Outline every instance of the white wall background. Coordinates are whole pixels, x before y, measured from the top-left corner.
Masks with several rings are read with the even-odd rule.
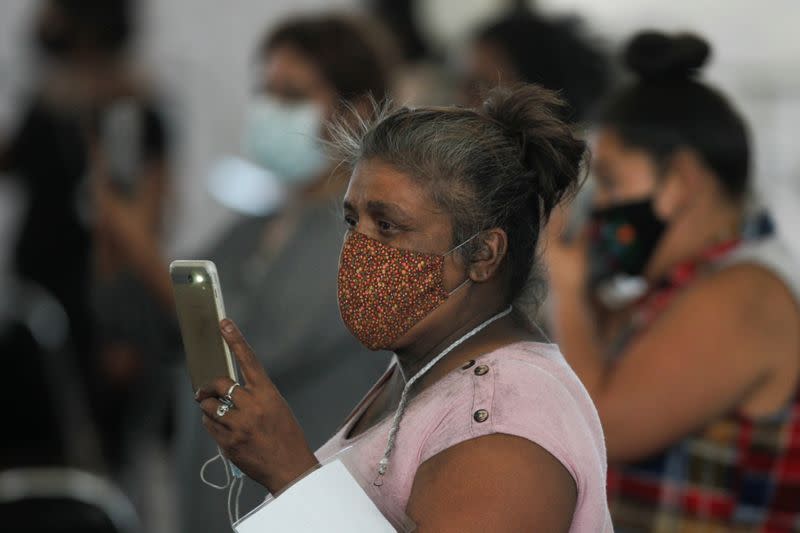
[[[203,183],[210,163],[217,157],[236,150],[249,81],[248,60],[258,38],[266,28],[290,12],[320,8],[355,7],[360,0],[146,0],[141,45],[142,58],[168,96],[170,114],[176,118],[180,133],[175,169],[178,203],[168,244],[173,254],[190,254],[199,250],[232,216],[209,199]],[[777,207],[784,229],[800,229],[800,217],[793,208],[800,196],[800,151],[793,132],[800,121],[800,31],[795,27],[800,20],[800,3],[796,0],[772,0],[765,2],[743,0],[537,0],[543,10],[557,13],[578,12],[599,36],[616,45],[641,27],[697,31],[711,40],[716,54],[706,76],[729,93],[750,121],[756,146],[756,175],[759,186],[769,202]],[[19,105],[14,96],[30,77],[24,42],[35,0],[0,0],[0,138],[13,122]],[[504,5],[508,0],[423,0],[428,26],[458,34],[459,20],[479,17],[491,4]],[[12,193],[0,185],[0,227],[8,228],[3,219],[11,216],[10,205],[18,203]],[[3,255],[3,234],[0,230],[0,259]]]

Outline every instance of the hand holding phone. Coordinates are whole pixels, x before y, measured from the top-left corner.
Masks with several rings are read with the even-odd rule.
[[[234,380],[224,377],[217,378],[201,387],[195,397],[204,415],[203,422],[206,429],[219,445],[221,454],[235,464],[251,479],[263,485],[272,493],[278,492],[300,476],[313,468],[318,462],[289,406],[267,374],[256,355],[234,323],[229,320],[224,320],[220,331],[235,356],[244,381],[233,391],[231,401],[234,410],[220,412],[221,401],[234,385]]]

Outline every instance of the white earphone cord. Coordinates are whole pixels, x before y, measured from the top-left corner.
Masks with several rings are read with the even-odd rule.
[[[238,472],[238,468],[223,455],[221,450],[218,447],[218,453],[206,461],[202,466],[200,470],[200,477],[203,483],[215,489],[220,490],[228,489],[227,502],[227,513],[231,527],[235,532],[234,525],[239,519],[240,515],[239,502],[243,486],[244,480],[242,476],[236,475],[231,476],[231,471],[234,467]],[[212,463],[218,460],[222,462],[225,473],[225,485],[216,484],[208,480],[205,475],[206,468]]]
[[[405,412],[407,406],[409,390],[417,380],[423,376],[446,355],[458,346],[494,322],[506,316],[513,311],[511,305],[503,311],[495,315],[476,327],[454,342],[428,363],[411,378],[404,386],[399,403],[394,415],[383,456],[378,464],[378,474],[373,484],[377,486],[382,485],[381,477],[385,474],[388,469],[391,455],[394,449],[397,433],[399,429],[400,422]]]

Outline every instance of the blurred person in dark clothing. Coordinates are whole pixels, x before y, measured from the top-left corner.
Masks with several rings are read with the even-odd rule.
[[[642,32],[627,45],[624,61],[636,76],[600,107],[591,165],[597,182],[593,210],[585,232],[566,242],[554,231],[546,248],[554,305],[555,330],[565,355],[595,401],[604,427],[609,461],[608,496],[617,532],[730,531],[795,531],[800,519],[800,482],[789,466],[800,451],[800,277],[795,260],[781,242],[770,238],[748,243],[741,238],[750,191],[750,150],[746,124],[723,93],[698,78],[711,49],[699,36]],[[644,281],[644,293],[610,314],[594,302],[598,284],[616,276],[634,276]]]
[[[76,347],[86,367],[91,352],[89,298],[91,251],[91,231],[85,221],[88,199],[84,180],[89,169],[88,137],[90,118],[100,89],[99,84],[125,44],[130,28],[118,27],[115,32],[91,30],[79,2],[48,0],[41,5],[31,37],[43,69],[38,85],[31,95],[19,127],[0,150],[0,168],[18,177],[27,194],[29,204],[15,253],[16,274],[40,284],[53,293],[67,310]],[[60,261],[57,268],[50,261],[56,258]]]
[[[559,92],[561,96],[569,105],[569,118],[573,120],[583,120],[594,105],[607,89],[610,79],[609,64],[602,50],[585,35],[577,19],[552,19],[532,12],[523,1],[506,14],[477,29],[468,50],[463,85],[463,98],[470,103],[478,102],[482,93],[498,84],[509,85],[520,82],[535,83]]]
[[[169,143],[167,128],[147,79],[128,53],[135,33],[135,0],[48,0],[42,3],[33,31],[33,39],[41,64],[41,77],[16,132],[0,153],[1,168],[18,178],[26,192],[28,207],[15,255],[16,275],[48,289],[66,309],[78,366],[105,444],[105,461],[115,470],[123,460],[125,426],[137,427],[130,410],[131,389],[158,372],[145,356],[163,349],[161,322],[167,311],[142,281],[131,276],[126,257],[109,231],[109,210],[121,203],[136,213],[132,223],[159,238],[162,206],[166,193]]]

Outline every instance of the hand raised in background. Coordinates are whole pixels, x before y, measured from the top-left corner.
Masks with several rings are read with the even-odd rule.
[[[570,292],[581,292],[585,290],[589,272],[588,259],[588,239],[585,231],[581,230],[568,240],[564,234],[568,226],[570,205],[561,205],[553,211],[545,231],[546,239],[544,243],[543,256],[547,268],[548,278],[553,291],[557,293]]]

